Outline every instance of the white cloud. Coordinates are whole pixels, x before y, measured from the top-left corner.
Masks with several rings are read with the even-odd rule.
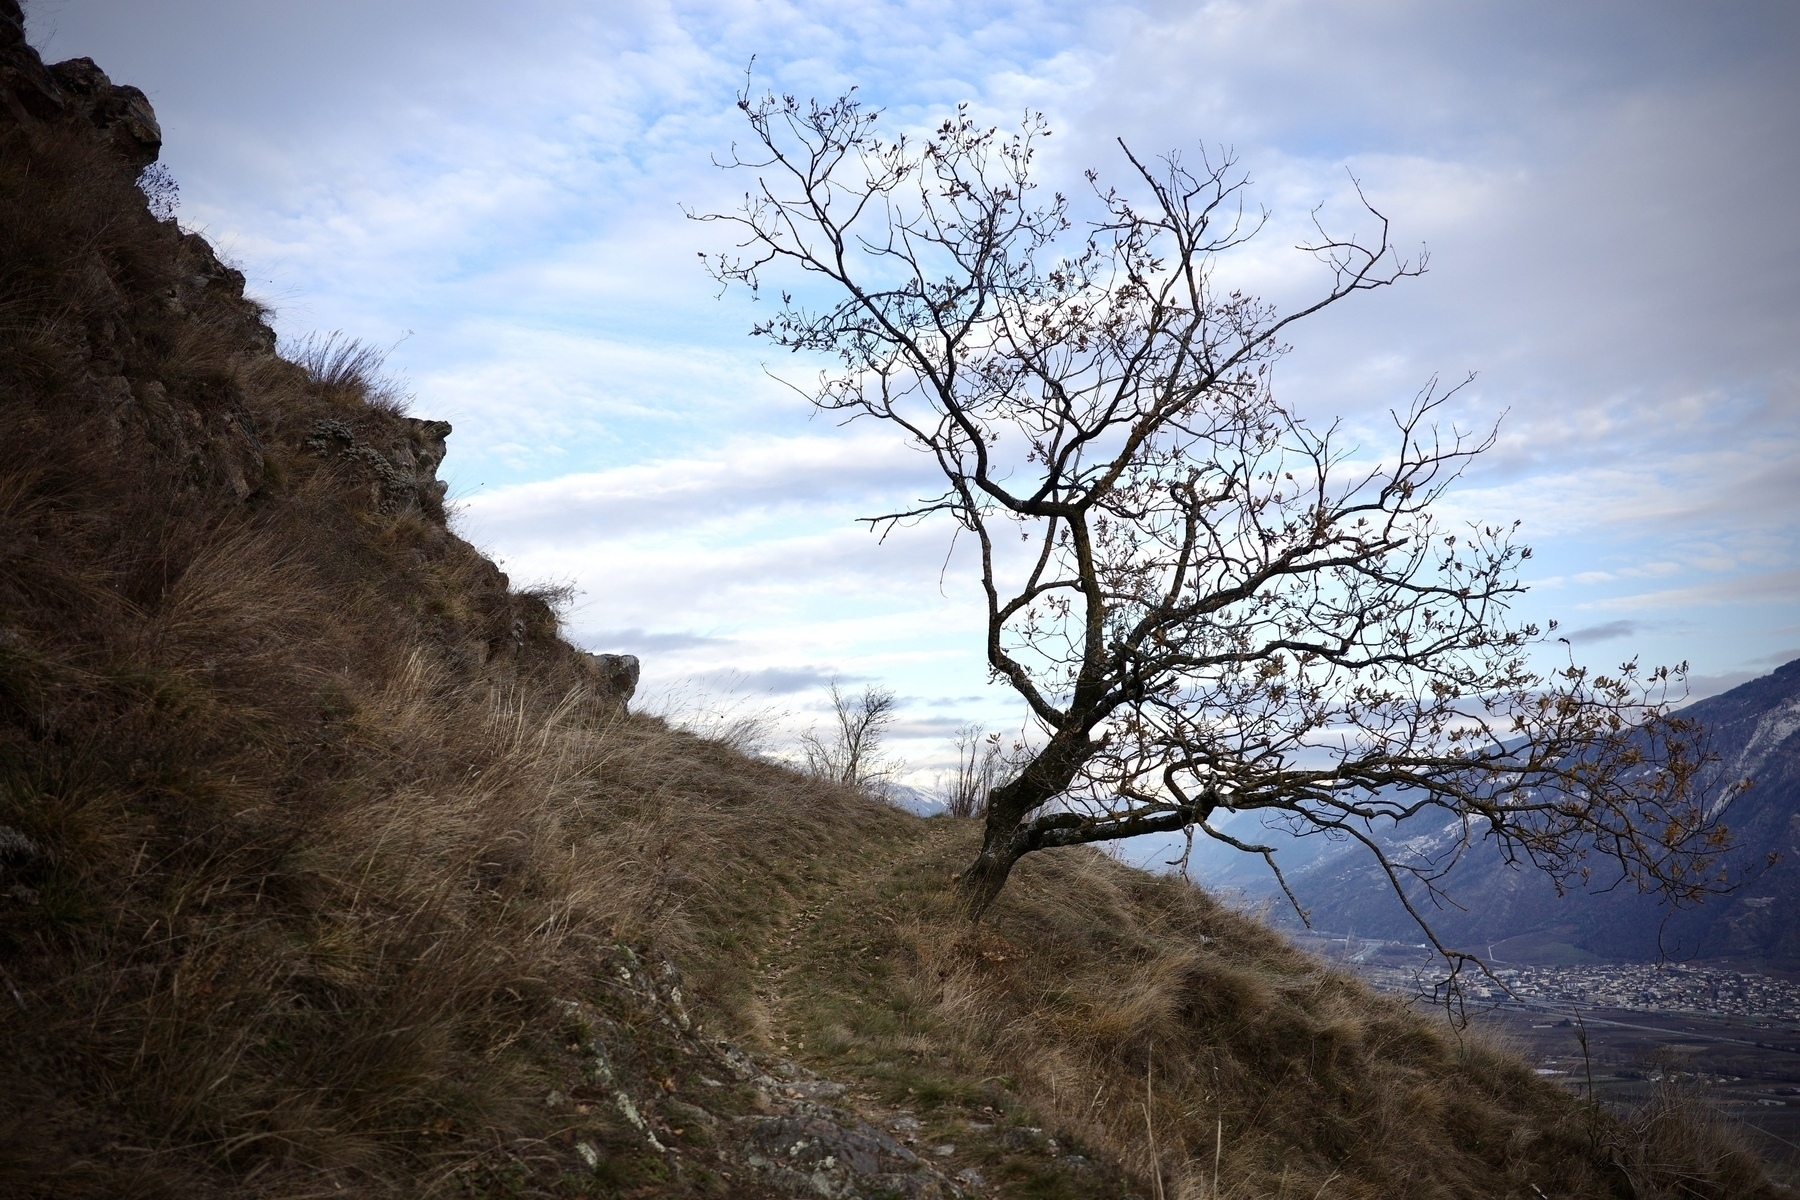
[[[735,439],[704,458],[647,461],[613,469],[494,489],[473,496],[463,505],[463,522],[478,541],[529,551],[574,546],[599,537],[612,541],[643,534],[661,541],[676,533],[719,536],[728,544],[744,541],[735,531],[830,508],[832,525],[845,524],[843,518],[875,514],[883,505],[904,504],[932,484],[924,458],[887,430],[859,435]]]
[[[1772,604],[1793,606],[1800,603],[1800,568],[1723,578],[1687,587],[1635,594],[1592,602],[1584,607],[1600,610],[1649,611],[1732,605],[1751,605]]]

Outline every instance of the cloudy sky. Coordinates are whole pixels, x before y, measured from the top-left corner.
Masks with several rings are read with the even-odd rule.
[[[1297,331],[1276,386],[1301,411],[1369,436],[1430,377],[1477,373],[1455,416],[1466,425],[1502,420],[1500,442],[1454,498],[1458,514],[1522,520],[1534,557],[1525,616],[1559,618],[1589,663],[1691,661],[1704,694],[1800,655],[1800,4],[1786,2],[1310,0],[1120,4],[846,0],[584,3],[573,0],[34,0],[28,28],[48,60],[87,55],[156,104],[184,220],[244,270],[286,339],[337,329],[384,348],[421,414],[455,423],[447,469],[463,530],[520,580],[574,582],[573,636],[591,648],[640,653],[648,687],[688,704],[723,686],[805,722],[826,677],[885,682],[904,697],[901,750],[925,779],[958,720],[1018,721],[1018,710],[983,680],[977,601],[944,529],[921,528],[877,544],[853,519],[931,489],[919,458],[882,430],[818,420],[777,381],[810,369],[744,336],[757,307],[704,276],[696,252],[721,249],[718,227],[686,221],[681,209],[724,210],[743,183],[710,165],[744,130],[733,100],[753,56],[759,82],[825,98],[853,85],[899,129],[928,127],[961,100],[993,123],[1041,109],[1056,131],[1043,167],[1053,182],[1121,173],[1116,136],[1147,152],[1228,144],[1242,161],[1272,225],[1236,269],[1274,300],[1299,298],[1318,282],[1291,247],[1314,206],[1343,213],[1352,172],[1407,246],[1430,247],[1428,276],[1337,309]]]

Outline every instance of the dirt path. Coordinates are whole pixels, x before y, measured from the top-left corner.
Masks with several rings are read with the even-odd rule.
[[[917,837],[897,847],[892,841],[865,850],[857,862],[837,872],[836,881],[821,878],[806,894],[778,938],[765,947],[758,975],[758,999],[768,1019],[772,1049],[787,1055],[802,1050],[790,1036],[805,1000],[819,982],[806,968],[820,949],[812,944],[820,918],[854,905],[857,911],[871,911],[890,879],[935,850],[938,841],[923,829]]]
[[[770,1050],[812,1076],[844,1087],[831,1102],[899,1142],[949,1185],[945,1194],[972,1197],[1111,1197],[1125,1194],[1118,1181],[1060,1147],[987,1065],[963,1060],[955,1030],[935,1009],[935,989],[919,969],[920,938],[928,944],[936,935],[919,920],[932,909],[969,837],[968,829],[923,822],[910,836],[881,844],[796,898],[796,906],[767,946],[755,981],[770,1035]]]

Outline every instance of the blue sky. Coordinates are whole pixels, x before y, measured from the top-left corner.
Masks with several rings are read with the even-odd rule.
[[[455,423],[447,465],[462,529],[521,581],[571,580],[583,593],[569,620],[577,641],[641,654],[649,688],[693,698],[734,681],[746,704],[788,709],[804,724],[828,676],[884,681],[906,697],[898,749],[926,778],[958,720],[1017,721],[1018,709],[983,680],[977,600],[942,528],[908,531],[879,545],[852,519],[930,489],[921,461],[885,431],[818,420],[770,375],[807,370],[743,336],[756,311],[742,294],[719,295],[695,254],[720,248],[717,228],[685,221],[681,208],[724,209],[742,183],[710,165],[744,131],[733,99],[753,55],[758,79],[784,91],[827,97],[855,84],[896,129],[928,127],[960,100],[994,123],[1040,108],[1055,128],[1044,170],[1072,186],[1085,166],[1119,177],[1118,136],[1147,152],[1228,143],[1251,175],[1272,225],[1233,271],[1276,301],[1307,294],[1312,262],[1291,250],[1313,206],[1347,212],[1347,169],[1359,177],[1404,244],[1430,246],[1429,275],[1299,328],[1276,386],[1300,410],[1369,438],[1430,377],[1478,373],[1456,416],[1469,425],[1503,418],[1500,443],[1453,498],[1457,514],[1522,520],[1534,557],[1526,615],[1559,617],[1589,662],[1691,660],[1704,694],[1800,655],[1800,71],[1800,8],[1788,3],[1292,2],[1110,5],[1041,3],[517,3],[212,0],[38,0],[27,8],[31,36],[50,60],[87,54],[156,104],[185,222],[243,268],[285,337],[338,329],[384,348],[421,414]]]

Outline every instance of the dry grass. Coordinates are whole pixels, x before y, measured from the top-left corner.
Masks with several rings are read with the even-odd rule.
[[[8,864],[4,964],[20,999],[0,1013],[9,1078],[0,1192],[54,1196],[250,1192],[421,1191],[489,1148],[543,1135],[557,996],[593,994],[607,948],[619,941],[698,959],[702,924],[754,936],[759,905],[717,888],[721,864],[821,848],[815,812],[842,810],[849,825],[899,818],[644,719],[612,719],[580,684],[561,645],[533,630],[520,647],[489,635],[532,613],[530,602],[481,584],[490,569],[428,521],[357,507],[367,492],[293,455],[289,489],[249,507],[213,507],[181,486],[109,458],[111,472],[72,477],[83,429],[66,436],[6,437],[4,545],[19,548],[5,573],[0,823],[28,839],[37,853]],[[308,396],[245,389],[251,399],[296,405]]]
[[[1666,1078],[1648,1102],[1623,1115],[1621,1126],[1609,1142],[1615,1158],[1631,1182],[1638,1200],[1685,1200],[1690,1197],[1733,1197],[1772,1194],[1759,1164],[1746,1152],[1743,1133],[1711,1106],[1697,1089],[1675,1077]]]
[[[966,1122],[1040,1125],[1099,1160],[1122,1164],[1140,1191],[1165,1198],[1261,1197],[1771,1196],[1753,1155],[1686,1105],[1620,1123],[1534,1077],[1521,1059],[1371,992],[1180,881],[1151,878],[1089,850],[1038,856],[1024,864],[988,921],[974,931],[958,921],[942,885],[975,848],[975,830],[946,820],[915,840],[898,871],[824,908],[791,994],[789,1041],[804,1041],[819,1061],[850,1063],[892,1102],[935,1109],[930,1135],[958,1145],[1012,1196],[1082,1195]]]

